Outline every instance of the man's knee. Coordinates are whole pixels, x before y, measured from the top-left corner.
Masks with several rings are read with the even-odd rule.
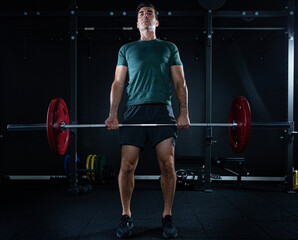
[[[123,146],[122,149],[121,159],[121,163],[120,174],[126,175],[133,174],[137,165],[139,157],[139,148],[132,146]]]
[[[161,167],[161,174],[164,176],[171,177],[175,177],[176,175],[174,163],[174,161],[170,159],[166,161],[164,161],[162,162]]]
[[[120,172],[123,173],[129,174],[129,173],[133,172],[134,168],[134,164],[127,162],[129,163],[125,162],[127,163],[122,163],[121,166]]]
[[[133,172],[135,171],[138,159],[127,159],[124,157],[122,157],[120,172],[121,175],[124,176],[128,176],[135,173]]]

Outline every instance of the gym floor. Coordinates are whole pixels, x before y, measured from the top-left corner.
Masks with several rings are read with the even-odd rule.
[[[83,195],[73,196],[66,193],[67,185],[51,181],[9,181],[1,186],[0,240],[30,239],[81,240],[117,239],[115,232],[121,213],[121,207],[117,184],[93,185],[92,191]],[[287,194],[279,183],[251,183],[245,182],[240,186],[235,183],[217,183],[212,185],[213,193],[206,193],[199,191],[177,189],[173,209],[174,222],[178,230],[178,239],[298,239],[298,194]],[[161,227],[162,195],[158,181],[136,181],[132,202],[132,210],[135,226],[132,239],[162,239]]]

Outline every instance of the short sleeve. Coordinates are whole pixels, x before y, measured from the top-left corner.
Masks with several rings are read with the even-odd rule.
[[[178,49],[176,45],[172,43],[171,46],[171,53],[170,66],[177,65],[182,65],[182,60],[181,62],[180,55]]]
[[[123,65],[124,66],[128,66],[126,59],[125,53],[125,49],[124,46],[122,46],[119,51],[118,53],[118,57],[117,66]]]

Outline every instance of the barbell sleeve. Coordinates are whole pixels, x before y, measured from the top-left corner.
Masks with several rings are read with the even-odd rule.
[[[8,130],[17,131],[35,131],[46,130],[46,124],[10,124],[6,126]]]
[[[252,122],[251,125],[252,127],[269,128],[288,128],[292,125],[291,124],[290,122]]]

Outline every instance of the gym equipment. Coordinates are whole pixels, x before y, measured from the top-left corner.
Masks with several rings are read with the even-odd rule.
[[[107,159],[105,155],[103,154],[89,154],[86,160],[86,170],[80,169],[78,169],[79,173],[81,171],[86,171],[87,179],[90,181],[98,181],[101,183],[105,183],[106,180],[111,179],[112,179],[113,176],[111,175],[112,173],[111,169],[108,169],[107,163]]]
[[[61,98],[55,98],[50,103],[49,108],[48,106],[47,120],[46,124],[11,124],[7,125],[7,130],[20,131],[26,131],[47,129],[47,134],[50,147],[53,152],[63,156],[67,149],[69,141],[70,128],[106,128],[105,124],[69,124],[69,116],[67,107],[65,101]],[[240,96],[235,98],[232,103],[230,110],[228,123],[190,123],[191,127],[229,127],[229,138],[231,146],[234,152],[238,153],[244,151],[249,144],[251,126],[258,127],[267,127],[290,128],[291,124],[290,122],[253,123],[251,123],[251,115],[249,103],[245,97]],[[119,127],[154,127],[173,126],[177,126],[177,124],[119,124]],[[92,169],[89,165],[88,169]],[[297,133],[295,130],[293,133]]]
[[[192,188],[196,180],[198,180],[198,175],[197,171],[196,171],[189,169],[179,169],[176,171],[177,183],[177,188]]]
[[[84,169],[81,168],[82,164],[79,158],[77,157],[78,168],[77,171],[81,174],[86,175],[88,180],[91,181],[97,181],[101,183],[105,183],[105,181],[113,179],[115,174],[113,169],[107,166],[107,159],[105,155],[103,154],[93,155],[95,154],[91,154],[87,156],[86,163],[86,168]],[[64,170],[67,177],[70,175],[70,155],[67,154],[64,159]]]
[[[231,146],[234,152],[239,153],[237,152],[242,152],[248,145],[250,137],[251,129],[251,112],[250,107],[248,102],[244,97],[238,96],[233,101],[230,109],[229,118],[229,122],[233,122],[235,118],[236,119],[243,124],[238,124],[237,127],[229,128],[229,138]]]
[[[246,169],[244,165],[246,161],[247,160],[243,157],[215,157],[211,160],[214,164],[215,165],[221,169],[237,177],[237,180],[238,184],[241,184],[242,178],[242,176],[248,176],[249,174],[248,170]]]
[[[67,149],[69,140],[70,131],[68,128],[67,130],[61,129],[61,125],[56,123],[66,122],[64,123],[69,123],[69,115],[67,107],[65,101],[61,98],[56,98],[51,101],[51,102],[48,108],[47,115],[47,124],[46,122],[47,130],[47,134],[50,147],[51,148],[53,152],[57,153],[60,155],[64,155]]]
[[[293,185],[293,190],[298,190],[298,170],[294,170],[294,174]]]
[[[64,170],[67,177],[69,176],[70,172],[70,156],[71,155],[67,154],[64,159]],[[78,156],[77,157],[77,165],[79,169],[81,166],[81,162]]]
[[[86,194],[85,193],[91,192],[92,188],[92,186],[91,185],[87,185],[83,186],[79,185],[78,187],[72,188],[67,189],[67,193],[74,196]]]
[[[91,159],[91,171],[92,169],[91,176],[91,180],[94,181],[96,180],[95,175],[96,170],[95,169],[95,162],[98,158],[97,159],[97,155],[93,155]]]
[[[107,179],[111,178],[107,175],[103,175],[105,174],[103,173],[108,173],[107,164],[107,159],[105,155],[101,155],[99,156],[100,158],[96,161],[96,165],[97,173],[98,177],[101,182],[102,183],[104,183]],[[99,162],[100,160],[100,164]],[[105,172],[104,171],[105,169]]]
[[[91,160],[93,156],[94,155],[88,155],[86,162],[87,177],[90,182],[91,180],[91,172],[88,170],[91,170]]]
[[[180,169],[176,170],[177,184],[177,189],[183,189],[183,190],[187,189],[192,190],[190,189],[203,190],[205,181],[205,174],[204,170],[205,166],[204,165],[196,169]]]

